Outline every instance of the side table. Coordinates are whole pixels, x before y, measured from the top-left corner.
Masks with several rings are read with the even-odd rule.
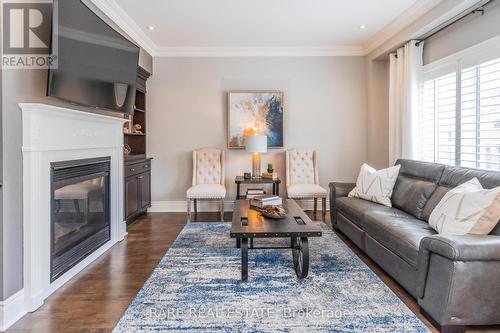
[[[245,195],[241,195],[241,191],[240,190],[241,184],[272,184],[272,194],[275,195],[279,196],[279,188],[281,181],[280,179],[260,178],[254,178],[246,179],[242,176],[238,176],[235,178],[235,182],[237,186],[236,200],[243,199],[245,199]]]

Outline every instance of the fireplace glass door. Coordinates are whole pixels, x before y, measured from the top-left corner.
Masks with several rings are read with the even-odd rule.
[[[93,159],[52,163],[52,183],[51,260],[51,281],[53,281],[97,249],[110,239],[109,187],[109,181],[110,163],[109,158]]]

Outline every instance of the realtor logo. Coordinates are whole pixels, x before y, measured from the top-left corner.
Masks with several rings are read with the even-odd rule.
[[[2,34],[3,47],[2,62],[2,68],[6,69],[10,68],[19,69],[45,69],[56,65],[55,61],[57,58],[54,54],[50,54],[52,20],[53,6],[52,2],[7,2],[3,1]],[[58,49],[53,47],[54,50]]]

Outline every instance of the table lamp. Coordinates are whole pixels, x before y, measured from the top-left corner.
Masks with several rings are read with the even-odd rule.
[[[245,143],[246,151],[252,154],[252,178],[260,178],[261,174],[260,170],[261,162],[260,153],[267,153],[267,136],[263,135],[249,135],[245,137]]]

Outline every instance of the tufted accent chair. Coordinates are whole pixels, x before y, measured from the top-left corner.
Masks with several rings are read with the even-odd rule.
[[[225,174],[225,154],[222,150],[210,148],[201,149],[193,151],[193,168],[192,185],[187,191],[187,207],[188,221],[191,221],[191,202],[194,202],[195,216],[197,213],[197,202],[199,199],[204,200],[217,200],[220,204],[220,209],[221,221],[223,221],[224,209],[224,200],[226,193],[226,189],[224,184]]]
[[[288,195],[289,198],[295,199],[314,198],[314,212],[316,215],[317,207],[317,199],[322,198],[322,207],[323,217],[326,213],[326,204],[327,190],[323,188],[319,185],[317,158],[317,153],[315,150],[299,149],[286,150],[286,183]]]

